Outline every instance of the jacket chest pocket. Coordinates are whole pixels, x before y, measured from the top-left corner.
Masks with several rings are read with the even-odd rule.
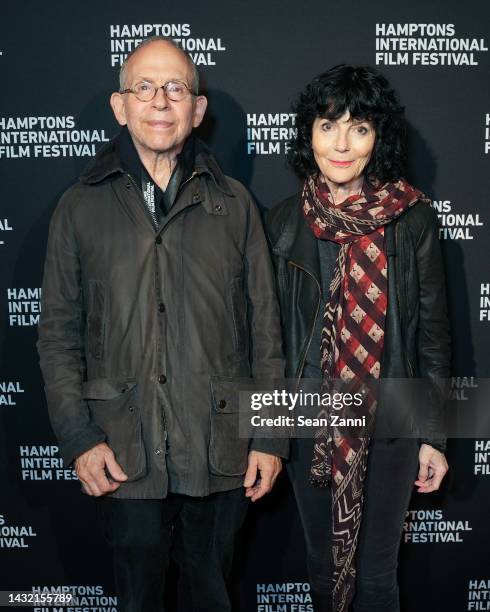
[[[102,359],[104,351],[107,305],[107,290],[103,282],[95,280],[89,280],[88,285],[88,309],[87,322],[88,344],[88,349],[91,355],[96,359]]]

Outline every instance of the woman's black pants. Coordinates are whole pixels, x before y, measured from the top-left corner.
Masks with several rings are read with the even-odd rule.
[[[414,439],[371,439],[366,479],[364,487],[364,504],[360,536],[357,552],[357,569],[356,594],[353,604],[353,612],[396,612],[400,611],[397,578],[398,553],[405,518],[418,469],[418,441]],[[331,608],[331,573],[332,569],[331,536],[331,487],[320,488],[309,484],[309,473],[313,451],[313,439],[292,439],[290,460],[287,467],[294,491],[304,531],[307,556],[307,566],[315,612],[329,612]]]

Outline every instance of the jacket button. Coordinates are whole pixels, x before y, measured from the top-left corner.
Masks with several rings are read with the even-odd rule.
[[[162,239],[161,236],[157,236],[155,240],[156,245],[157,244],[161,244],[162,243]]]
[[[158,376],[158,382],[161,384],[165,384],[167,380],[166,376],[162,374]]]
[[[219,409],[224,409],[226,406],[226,400],[222,400],[224,399],[220,400],[219,399],[218,405]]]
[[[165,305],[162,303],[160,303],[159,306],[159,311],[163,313],[164,311],[165,313]]]
[[[129,406],[129,410],[130,412],[134,412],[135,411],[135,407],[133,406]]]
[[[161,455],[162,451],[162,450],[158,448],[158,449],[155,450],[155,454],[157,455]]]
[[[194,193],[193,196],[193,201],[194,203],[199,201],[200,199],[200,194],[198,193]]]
[[[220,204],[216,204],[218,205],[215,205],[215,211],[220,212],[222,211],[222,206]]]

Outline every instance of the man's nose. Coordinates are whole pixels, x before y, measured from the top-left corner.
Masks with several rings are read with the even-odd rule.
[[[153,101],[152,99],[153,106],[161,110],[167,107],[168,107],[168,99],[166,95],[163,85],[156,90],[155,98],[154,96]]]

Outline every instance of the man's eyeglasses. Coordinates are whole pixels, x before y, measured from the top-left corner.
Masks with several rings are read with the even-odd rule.
[[[158,86],[151,82],[147,81],[143,81],[138,83],[132,88],[125,89],[120,91],[119,94],[133,93],[137,99],[143,102],[148,102],[154,99],[159,88],[163,88],[165,94],[168,99],[172,101],[181,101],[189,95],[198,95],[193,91],[182,81],[169,81],[162,86]]]

